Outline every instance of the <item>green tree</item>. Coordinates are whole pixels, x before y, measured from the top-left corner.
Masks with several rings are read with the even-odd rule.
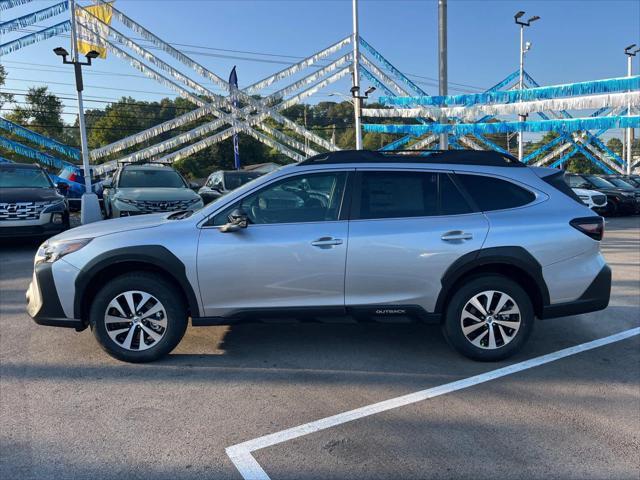
[[[13,102],[14,98],[12,94],[3,92],[0,92],[0,108],[1,110],[5,103],[9,102]],[[6,71],[3,65],[0,64],[0,87],[4,86],[7,75]]]
[[[62,101],[54,94],[50,93],[47,87],[30,87],[25,98],[26,106],[16,106],[12,113],[8,114],[9,119],[42,134],[60,141],[65,141],[64,124],[62,117],[63,107]]]
[[[610,149],[619,155],[622,155],[623,147],[622,141],[618,138],[612,137],[614,138],[610,138],[606,145]]]

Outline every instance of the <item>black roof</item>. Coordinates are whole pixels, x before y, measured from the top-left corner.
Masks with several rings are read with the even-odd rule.
[[[518,161],[515,157],[495,151],[469,150],[401,150],[381,151],[359,150],[343,150],[316,155],[298,163],[298,165],[329,164],[360,163],[434,163],[468,165],[479,165],[513,167],[522,167],[527,166]]]

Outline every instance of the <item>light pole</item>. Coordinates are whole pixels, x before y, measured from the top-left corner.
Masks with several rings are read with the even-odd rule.
[[[74,69],[79,112],[78,119],[80,133],[82,160],[84,173],[85,191],[81,198],[81,223],[84,224],[94,222],[102,219],[99,202],[96,194],[91,191],[91,175],[89,163],[89,157],[87,137],[82,94],[83,89],[82,68],[83,65],[87,66],[91,65],[91,61],[99,56],[98,52],[92,50],[85,55],[87,62],[79,62],[77,32],[76,33],[75,0],[70,0],[69,5],[71,12],[71,38],[72,60],[68,62],[67,58],[69,54],[64,48],[60,47],[54,49],[55,54],[62,57],[64,64],[74,64]]]
[[[64,64],[70,64],[74,65],[75,81],[77,93],[79,114],[78,113],[81,147],[82,159],[84,174],[85,192],[81,199],[81,221],[83,224],[93,222],[101,219],[99,203],[96,195],[91,191],[92,182],[89,161],[87,137],[82,96],[83,87],[82,66],[90,66],[93,59],[98,57],[99,53],[95,51],[91,51],[86,54],[87,62],[80,62],[77,58],[77,53],[72,61],[67,60],[69,54],[63,47],[58,47],[53,50],[56,55],[61,56]],[[95,201],[91,198],[95,196]]]
[[[634,128],[626,128],[626,160],[625,158],[626,165],[626,174],[631,175],[632,159],[632,146],[634,138]],[[624,51],[627,58],[627,77],[632,77],[632,60],[640,50],[640,48],[635,48],[637,44],[632,44],[625,48]],[[627,109],[627,115],[631,116],[631,103],[629,103]]]
[[[438,0],[438,38],[439,60],[439,96],[445,96],[448,94],[447,49],[447,0]],[[441,150],[448,150],[448,133],[441,133],[439,141],[439,146]],[[443,117],[438,120],[442,123],[446,122],[446,117]]]
[[[520,20],[526,12],[522,11],[518,11],[514,16],[515,23],[520,25],[520,43],[519,82],[518,86],[521,91],[524,87],[524,56],[531,46],[531,42],[524,43],[524,28],[530,26],[535,21],[539,20],[540,16],[534,16],[525,21]],[[523,158],[523,134],[521,129],[518,133],[518,158],[521,162]],[[527,115],[523,114],[524,115],[519,115],[520,121],[525,122]]]
[[[354,100],[354,110],[355,132],[356,150],[362,150],[361,111],[361,106],[360,102],[361,98],[359,95],[360,83],[359,60],[359,36],[358,13],[358,7],[357,0],[352,0],[353,30],[352,42],[353,44],[353,85],[351,90]]]

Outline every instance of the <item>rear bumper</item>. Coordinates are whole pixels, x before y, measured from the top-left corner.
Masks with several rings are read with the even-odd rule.
[[[580,314],[602,310],[607,307],[610,299],[611,283],[611,270],[608,265],[604,265],[593,281],[581,296],[576,300],[569,302],[544,306],[542,310],[541,319],[553,318]]]
[[[66,317],[58,296],[53,276],[52,268],[52,264],[48,263],[42,263],[35,266],[32,281],[26,293],[27,305],[27,311],[29,315],[36,323],[41,325],[74,328],[79,331],[87,328],[81,320]]]

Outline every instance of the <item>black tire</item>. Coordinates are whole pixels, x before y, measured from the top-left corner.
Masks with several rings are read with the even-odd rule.
[[[183,300],[177,292],[175,286],[158,275],[145,272],[135,272],[117,277],[106,284],[95,296],[91,305],[89,319],[92,332],[103,349],[114,358],[127,362],[136,363],[150,362],[158,359],[166,355],[174,349],[183,337],[188,323],[187,310]],[[138,326],[132,334],[133,342],[137,341],[138,350],[124,348],[110,337],[107,328],[114,329],[113,323],[108,328],[105,317],[109,304],[120,295],[129,291],[143,292],[151,295],[160,302],[164,310],[161,314],[166,323],[161,338],[153,342],[152,346],[140,349],[142,340],[141,335],[145,335],[145,340],[153,341],[151,337],[143,333],[143,328]],[[134,322],[125,319],[122,325],[116,323],[115,328],[126,328]],[[146,322],[147,332],[151,325]],[[124,305],[125,313],[129,310]]]
[[[607,204],[607,216],[613,217],[614,216],[618,215],[619,211],[619,209],[618,205],[616,201],[610,200]]]
[[[448,303],[442,328],[448,343],[459,352],[471,359],[483,361],[497,361],[505,359],[517,352],[524,344],[532,331],[534,322],[534,312],[530,298],[520,285],[506,277],[500,275],[492,274],[491,275],[471,277],[453,294]],[[484,317],[480,311],[467,306],[471,299],[485,291],[493,291],[502,293],[512,298],[501,310],[509,312],[512,299],[519,310],[519,317],[512,315],[500,316],[500,321],[519,319],[520,325],[518,330],[510,329],[498,324],[484,324],[469,334],[476,337],[469,340],[463,331],[463,322],[467,322],[465,328],[477,324],[473,319],[462,320],[463,308],[467,307],[466,313],[470,309],[487,323],[488,316]],[[472,345],[472,341],[489,344],[489,328],[493,329],[494,341],[497,347],[490,350],[486,344],[484,347]],[[502,332],[515,332],[512,337],[503,337]],[[500,297],[495,296],[492,305],[497,306]]]

